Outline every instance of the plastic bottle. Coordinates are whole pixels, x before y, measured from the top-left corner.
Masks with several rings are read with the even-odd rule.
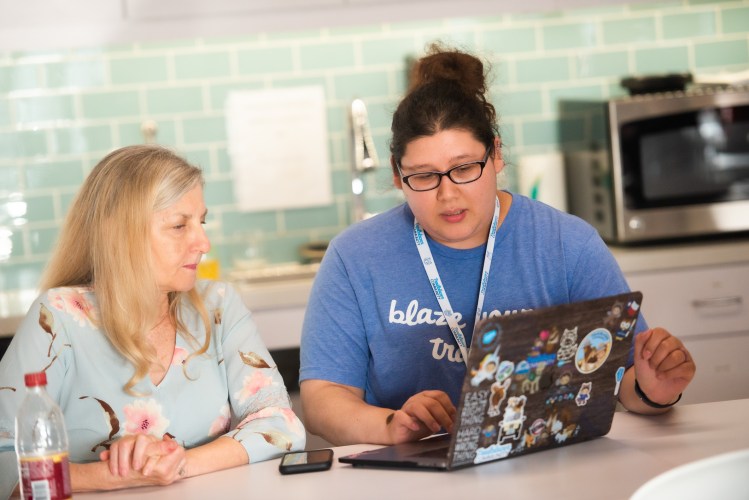
[[[202,255],[201,259],[198,264],[197,271],[197,277],[200,279],[216,280],[220,279],[220,263],[211,250],[209,253]]]
[[[216,226],[212,223],[206,223],[206,232],[211,243],[211,247],[208,253],[202,255],[197,267],[197,279],[220,280],[221,268],[216,245],[218,241],[218,231]]]
[[[46,388],[47,381],[45,372],[25,374],[25,384],[27,388],[27,394],[20,407],[15,422],[15,430],[16,438],[15,445],[19,466],[19,481],[21,488],[21,498],[25,500],[60,500],[72,498],[68,456],[68,441],[62,411],[47,393]]]

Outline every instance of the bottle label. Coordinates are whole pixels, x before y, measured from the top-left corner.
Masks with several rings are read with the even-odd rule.
[[[21,491],[23,500],[64,500],[72,498],[69,469],[68,453],[60,453],[41,457],[19,457]]]

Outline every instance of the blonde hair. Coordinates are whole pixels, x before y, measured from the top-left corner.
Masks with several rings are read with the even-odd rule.
[[[98,302],[100,326],[111,343],[134,367],[134,374],[123,388],[133,394],[133,387],[149,373],[151,365],[157,361],[155,350],[146,342],[146,335],[158,321],[159,290],[154,275],[149,241],[152,214],[172,205],[193,188],[204,183],[201,170],[166,148],[149,145],[135,145],[115,150],[100,161],[87,177],[68,212],[55,249],[42,277],[41,290],[66,286],[91,286]],[[188,292],[169,292],[169,315],[179,334],[196,349],[188,359],[206,352],[210,343],[211,330],[207,312],[200,296],[194,288]],[[181,302],[186,301],[198,311],[203,321],[206,335],[202,345],[185,327],[178,315]]]

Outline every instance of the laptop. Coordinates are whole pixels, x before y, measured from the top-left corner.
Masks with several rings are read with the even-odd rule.
[[[450,470],[574,444],[607,434],[611,426],[621,383],[633,338],[642,299],[640,291],[498,317],[485,318],[478,323],[473,336],[453,433],[439,435],[415,442],[385,447],[341,457],[338,461],[356,466]]]

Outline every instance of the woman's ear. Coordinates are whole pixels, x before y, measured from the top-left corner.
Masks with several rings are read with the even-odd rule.
[[[393,156],[391,154],[390,160],[393,177],[393,183],[396,188],[402,190],[402,181],[395,161]]]
[[[497,136],[494,139],[494,146],[493,150],[492,155],[494,162],[495,172],[498,173],[504,168],[504,163],[503,159],[501,145],[502,147],[501,138]]]

